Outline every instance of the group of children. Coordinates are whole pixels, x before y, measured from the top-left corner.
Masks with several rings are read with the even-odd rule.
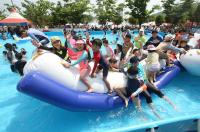
[[[143,95],[152,110],[154,110],[152,103],[152,99],[149,93],[150,92],[154,93],[161,98],[165,100],[170,104],[176,109],[176,107],[154,84],[156,77],[161,70],[172,65],[171,61],[176,58],[176,53],[184,54],[188,49],[183,42],[187,42],[189,40],[183,39],[187,35],[180,35],[179,39],[173,37],[173,35],[166,35],[163,39],[157,35],[157,31],[152,31],[152,36],[146,43],[146,39],[144,35],[144,30],[140,30],[138,36],[134,38],[134,42],[132,42],[132,34],[128,32],[122,34],[124,45],[116,44],[116,49],[112,49],[109,44],[109,42],[106,38],[100,39],[90,39],[89,33],[85,33],[86,39],[85,41],[82,37],[75,36],[69,32],[65,33],[66,42],[63,46],[59,37],[55,36],[51,38],[52,48],[48,48],[46,45],[36,41],[32,41],[33,44],[38,47],[38,53],[41,50],[39,49],[48,50],[54,53],[63,59],[62,63],[64,67],[69,68],[76,65],[79,65],[80,79],[87,87],[87,92],[93,92],[93,88],[87,78],[89,77],[94,78],[102,69],[103,80],[108,90],[109,94],[115,91],[124,101],[127,108],[129,100],[131,98],[139,109],[141,108],[140,104],[140,100],[137,94]],[[117,88],[113,89],[110,84],[107,78],[109,71],[116,72],[120,72],[124,73],[127,78],[127,84],[126,88]],[[103,44],[106,50],[106,54],[104,56],[101,52],[101,48]],[[139,63],[142,59],[146,61],[146,67],[140,65]],[[89,66],[90,61],[94,61],[93,67]]]
[[[13,44],[7,43],[3,46],[5,47],[6,51],[3,51],[3,54],[5,57],[9,62],[11,64],[10,67],[13,73],[14,72],[19,73],[19,75],[23,76],[23,69],[26,63],[26,50],[23,48],[20,49],[20,51],[17,51],[18,46],[17,48],[16,44]]]

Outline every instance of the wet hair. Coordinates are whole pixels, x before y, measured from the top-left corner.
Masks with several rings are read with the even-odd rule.
[[[27,52],[25,51],[21,51],[22,56],[23,55],[26,55]]]
[[[16,53],[15,56],[17,60],[21,60],[22,58],[22,54],[20,53]]]
[[[116,34],[117,32],[117,30],[115,28],[113,31],[113,34]]]
[[[108,40],[106,39],[102,41],[104,42],[102,43],[108,44]]]
[[[152,33],[153,34],[154,33],[158,33],[158,31],[157,30],[153,30]]]
[[[18,48],[16,44],[14,43],[12,44],[13,50],[14,48],[17,49]]]
[[[99,47],[100,49],[102,45],[102,43],[101,39],[94,39],[92,42],[92,44]]]
[[[113,64],[117,63],[117,60],[113,58],[111,58],[110,60],[109,58],[109,63],[115,63]]]
[[[139,49],[133,49],[132,53],[135,54],[135,52],[139,51]]]
[[[131,39],[131,34],[128,34],[124,37]]]
[[[25,30],[21,30],[19,36],[20,34],[20,38],[23,34],[23,33],[27,32]]]
[[[120,52],[122,52],[122,45],[118,44],[117,45],[117,46]]]
[[[135,71],[134,68],[134,66],[130,66],[127,71],[128,74],[131,75],[137,75],[138,74],[138,70]]]
[[[190,32],[189,35],[191,36],[195,36],[193,35],[195,34]]]
[[[8,51],[12,51],[13,49],[12,45],[10,43],[6,43],[4,46]]]

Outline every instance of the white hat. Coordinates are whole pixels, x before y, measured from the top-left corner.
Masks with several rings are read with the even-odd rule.
[[[148,51],[155,51],[156,49],[157,48],[153,45],[149,45],[147,48]]]
[[[175,36],[171,34],[167,34],[169,35],[166,35],[164,39],[166,40],[170,40],[174,39]]]
[[[140,32],[144,32],[144,29],[142,28],[138,31]]]

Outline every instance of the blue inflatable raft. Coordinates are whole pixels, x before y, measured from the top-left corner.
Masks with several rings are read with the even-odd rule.
[[[17,90],[21,92],[31,96],[38,99],[65,109],[73,111],[105,111],[124,106],[123,100],[118,96],[114,93],[112,95],[95,93],[89,93],[77,91],[71,89],[57,82],[46,75],[40,72],[35,71],[37,72],[33,72],[29,73],[21,79],[17,86]],[[180,72],[180,68],[178,66],[174,65],[174,66],[168,68],[162,73],[158,76],[157,80],[158,81],[154,84],[160,89],[164,87]]]

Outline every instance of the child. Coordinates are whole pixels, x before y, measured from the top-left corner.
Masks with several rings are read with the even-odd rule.
[[[149,82],[153,84],[156,79],[156,75],[160,70],[159,55],[156,51],[156,49],[154,45],[150,45],[146,48],[148,49],[148,54],[146,62],[147,62],[147,70]]]
[[[109,63],[110,67],[109,70],[115,72],[120,72],[119,66],[117,62],[118,62],[116,59],[112,58],[110,60],[109,58]]]
[[[16,53],[15,56],[17,60],[18,61],[13,64],[15,65],[11,65],[11,70],[14,72],[16,72],[20,74],[20,76],[21,76],[25,75],[23,73],[23,69],[26,63],[26,61],[22,60],[22,54],[20,53]]]
[[[94,74],[97,68],[98,64],[103,68],[103,80],[106,85],[108,89],[108,92],[111,93],[112,93],[112,88],[111,90],[110,84],[107,80],[108,73],[109,69],[109,65],[106,60],[102,55],[100,52],[101,47],[102,45],[102,41],[99,39],[94,39],[92,42],[92,47],[94,58],[94,63],[95,61],[94,65],[91,75],[92,78],[96,76]]]
[[[124,35],[123,33],[123,37],[122,35],[124,42],[124,44],[122,48],[122,52],[120,60],[123,60],[125,57],[130,48],[133,49],[134,47],[132,42],[131,41],[131,35],[129,34]]]
[[[190,50],[190,46],[188,45],[187,44],[188,40],[184,39],[183,39],[181,40],[180,41],[180,42],[178,46],[178,48],[182,48],[186,51]]]
[[[127,78],[127,87],[124,89],[115,89],[115,90],[119,96],[123,99],[124,99],[125,105],[127,108],[128,104],[128,98],[130,97],[135,104],[139,111],[140,110],[141,110],[140,100],[138,94],[139,94],[145,97],[146,101],[154,114],[159,118],[161,117],[156,113],[156,112],[154,108],[152,103],[152,99],[150,95],[147,91],[147,86],[143,83],[145,82],[140,81],[137,76],[138,76],[139,72],[138,66],[139,64],[139,59],[135,56],[130,59],[130,66],[125,74],[126,74]]]
[[[25,49],[23,47],[22,49],[21,47],[20,52],[22,55],[22,60],[25,60],[26,62],[27,56],[26,58],[26,53],[27,53]]]
[[[84,41],[82,40],[77,40],[76,43],[76,48],[72,48],[71,44],[68,41],[67,44],[68,44],[68,48],[73,50],[75,53],[82,52],[81,54],[78,54],[77,59],[76,61],[70,64],[65,62],[63,62],[63,65],[67,68],[71,67],[69,66],[74,66],[78,64],[79,64],[80,76],[80,80],[86,85],[88,89],[87,92],[92,92],[93,90],[92,86],[91,86],[86,78],[88,77],[91,70],[91,68],[89,64],[88,63],[88,59],[89,61],[91,57],[90,56],[89,50],[88,50]],[[67,41],[69,40],[70,40],[70,37],[67,37]]]
[[[108,40],[104,39],[103,42],[103,44],[106,49],[106,55],[104,56],[107,60],[114,57],[114,53],[112,49],[109,45]]]

